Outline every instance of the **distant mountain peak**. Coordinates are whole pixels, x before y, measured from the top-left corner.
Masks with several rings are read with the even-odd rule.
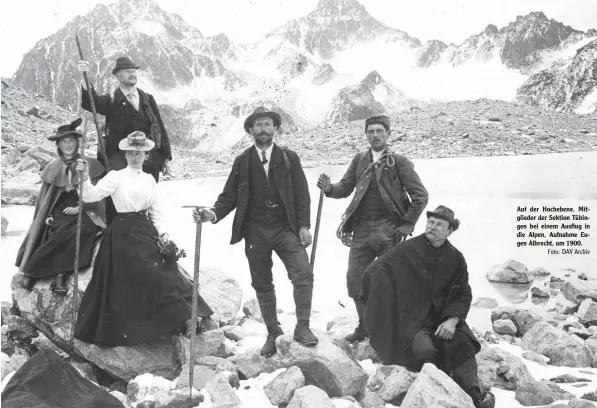
[[[369,14],[361,3],[356,0],[319,0],[316,9],[310,15],[318,15],[324,17],[336,17],[348,15],[353,16],[360,14],[370,18]]]

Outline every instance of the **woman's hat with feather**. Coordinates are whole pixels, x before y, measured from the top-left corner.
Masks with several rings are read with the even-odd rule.
[[[84,136],[80,132],[76,130],[78,126],[82,123],[82,118],[77,118],[76,120],[67,125],[63,125],[57,128],[56,133],[48,138],[51,141],[57,141],[64,137],[71,137],[80,138]]]

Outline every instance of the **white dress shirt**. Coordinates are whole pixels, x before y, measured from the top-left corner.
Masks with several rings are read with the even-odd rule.
[[[384,153],[386,149],[384,149],[380,151],[374,151],[372,148],[371,150],[373,159],[373,163],[374,162],[378,161],[383,153]]]
[[[96,202],[101,200],[106,197],[111,196],[116,210],[120,213],[125,212],[136,212],[148,209],[149,217],[155,226],[160,235],[166,233],[164,212],[159,202],[157,191],[157,185],[154,178],[149,174],[128,166],[124,169],[116,171],[111,171],[94,186],[88,178],[83,184],[83,202]]]
[[[274,143],[272,143],[269,147],[268,149],[264,150],[261,149],[255,145],[256,151],[257,149],[258,156],[260,160],[263,160],[262,152],[265,152],[266,160],[267,158],[267,163],[263,164],[264,172],[265,170],[266,177],[268,177],[270,162],[271,154],[273,149]]]
[[[127,99],[133,106],[138,112],[139,108],[139,95],[138,91],[136,87],[134,87],[132,91],[130,90],[126,92],[121,88],[120,88],[123,93]]]

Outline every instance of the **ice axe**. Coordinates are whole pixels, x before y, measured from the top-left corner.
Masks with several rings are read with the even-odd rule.
[[[74,337],[76,318],[78,291],[78,281],[79,263],[81,240],[82,217],[83,209],[83,172],[79,172],[78,177],[78,205],[76,231],[75,250],[73,277],[73,297],[72,301],[71,330],[69,341],[69,361],[72,362],[74,353]],[[80,156],[84,161],[84,150],[86,141],[87,127],[87,115],[83,114],[84,118],[83,137],[82,135],[80,146]]]
[[[191,322],[195,325],[195,329],[191,331],[189,358],[189,395],[192,399],[192,392],[194,376],[195,350],[197,315],[197,311],[199,288],[200,255],[202,225],[202,221],[198,221],[196,227],[195,257],[194,262],[194,269],[192,287],[193,285],[192,308]],[[182,208],[192,208],[201,210],[205,208],[211,208],[206,206],[182,206]]]

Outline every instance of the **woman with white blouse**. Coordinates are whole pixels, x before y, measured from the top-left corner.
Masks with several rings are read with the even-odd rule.
[[[75,327],[75,338],[88,343],[116,346],[121,345],[132,345],[150,341],[169,333],[183,331],[187,336],[198,327],[191,322],[192,302],[192,283],[180,272],[176,259],[164,259],[161,248],[169,243],[164,214],[158,199],[156,182],[152,176],[142,171],[143,162],[155,144],[139,131],[132,133],[119,143],[119,149],[124,150],[128,166],[124,169],[110,172],[94,186],[89,180],[87,166],[82,160],[77,163],[77,171],[84,171],[83,202],[94,202],[111,196],[118,214],[106,231],[94,264],[92,278],[82,298]],[[198,316],[202,317],[199,329],[214,326],[210,318],[213,312],[204,300],[199,296]]]

